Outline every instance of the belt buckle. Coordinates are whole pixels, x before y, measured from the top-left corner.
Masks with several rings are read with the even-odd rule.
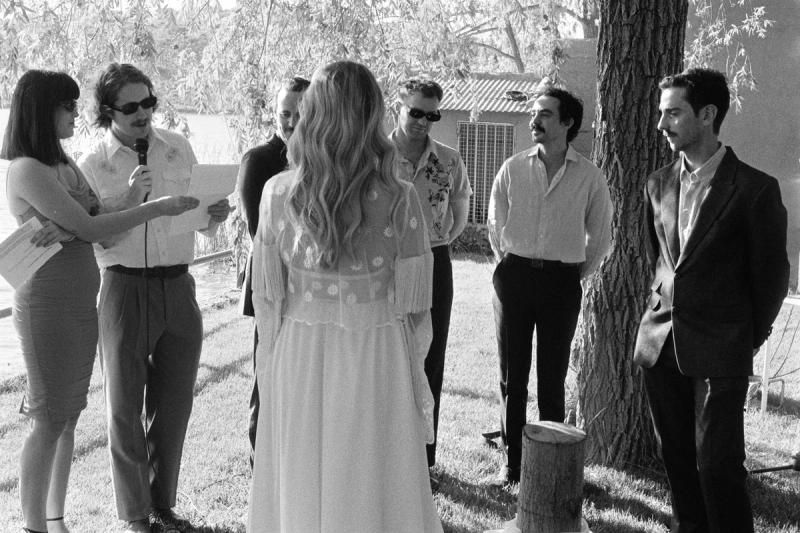
[[[533,259],[530,259],[530,263],[531,267],[538,269],[543,269],[544,264],[544,260],[535,258],[531,258]]]

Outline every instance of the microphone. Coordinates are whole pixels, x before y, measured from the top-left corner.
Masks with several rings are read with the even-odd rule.
[[[149,146],[148,140],[145,138],[137,138],[134,143],[133,148],[136,152],[138,156],[138,165],[147,165],[147,154]],[[143,202],[146,202],[148,200],[149,192],[144,197]]]

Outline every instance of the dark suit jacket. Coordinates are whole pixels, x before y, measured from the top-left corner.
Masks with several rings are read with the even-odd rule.
[[[259,220],[259,207],[262,191],[267,180],[286,169],[287,165],[286,145],[280,137],[273,135],[265,144],[254,148],[245,153],[241,161],[237,183],[240,201],[240,207],[243,212],[251,239],[255,236]],[[247,262],[240,302],[240,308],[243,314],[254,317],[250,272],[252,260],[250,255]]]
[[[672,334],[679,368],[684,375],[699,377],[730,377],[752,375],[752,354],[766,339],[788,289],[789,266],[786,248],[787,217],[777,180],[743,163],[728,149],[713,177],[690,236],[679,255],[678,218],[680,159],[650,175],[645,188],[648,255],[655,270],[650,296],[639,327],[633,362],[645,367],[654,366],[668,335]]]

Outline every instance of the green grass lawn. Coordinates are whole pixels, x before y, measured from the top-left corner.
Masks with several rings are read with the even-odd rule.
[[[496,352],[491,300],[491,263],[485,257],[463,257],[454,261],[455,294],[441,409],[440,438],[437,471],[441,479],[440,490],[434,495],[446,532],[476,532],[499,527],[515,513],[516,493],[487,486],[504,462],[501,453],[482,444],[480,432],[498,427]],[[251,321],[238,315],[236,305],[222,305],[204,311],[206,336],[196,390],[194,409],[187,436],[179,492],[178,510],[209,532],[243,532],[250,476],[246,430],[251,379]],[[664,475],[657,469],[632,467],[623,471],[588,464],[585,470],[584,515],[594,533],[663,532],[670,512]],[[118,526],[114,510],[106,446],[103,398],[97,364],[87,407],[78,424],[75,455],[67,505],[67,522],[75,533],[115,531]],[[777,384],[770,390],[770,410],[762,417],[755,401],[746,416],[749,468],[787,464],[800,438],[800,373],[787,374],[784,402],[778,407]],[[19,449],[26,431],[26,420],[17,413],[24,383],[21,377],[0,384],[0,532],[18,531],[21,520],[17,498]],[[752,476],[750,484],[758,532],[793,533],[800,531],[800,473],[788,471]],[[799,314],[787,305],[775,325],[775,363],[783,362],[783,373],[800,367],[800,348],[792,345]],[[536,420],[536,401],[531,397],[528,419]]]

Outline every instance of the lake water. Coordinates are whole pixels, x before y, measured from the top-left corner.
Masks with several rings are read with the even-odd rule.
[[[187,118],[192,135],[190,141],[200,163],[227,163],[238,162],[239,158],[232,146],[224,121],[221,117],[204,115],[188,115]],[[235,274],[232,269],[222,268],[217,265],[198,265],[191,270],[197,282],[197,297],[201,307],[235,287]],[[0,381],[24,372],[24,367],[15,330],[10,317],[0,319]],[[0,242],[16,228],[16,223],[8,211],[6,199],[6,175],[7,161],[0,160]],[[0,276],[0,309],[9,308],[12,302],[13,288]],[[0,140],[4,132],[8,117],[8,109],[0,109]]]

